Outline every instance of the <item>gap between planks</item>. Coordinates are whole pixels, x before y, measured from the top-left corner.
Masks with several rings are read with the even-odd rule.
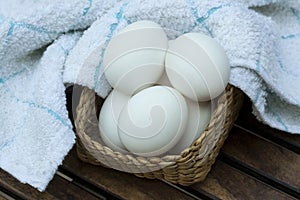
[[[92,194],[100,199],[106,200],[107,199],[111,199],[122,200],[125,199],[115,194],[109,192],[104,189],[97,186],[81,178],[72,172],[68,170],[61,166],[60,166],[57,171],[56,174],[61,177],[77,186],[86,191]]]
[[[105,191],[102,189],[87,182],[82,179],[66,169],[59,167],[59,170],[55,173],[59,176],[70,182],[71,182],[93,194],[96,196],[100,195],[98,191],[100,190],[103,192],[107,193],[107,191]],[[178,186],[176,185],[163,180],[159,180],[161,181],[175,189],[195,199],[200,200],[219,200],[218,198],[206,193],[201,193],[197,191],[192,191],[192,192],[185,189],[183,188],[185,187]],[[74,182],[74,178],[73,178],[69,176],[74,176],[75,178],[76,179],[81,181],[78,182],[83,182],[80,184],[76,183],[76,181]],[[114,198],[117,199],[124,199],[122,198],[113,194],[113,199]],[[108,198],[103,197],[101,194],[102,198],[106,199]],[[109,200],[110,198],[111,200],[112,196],[110,196]],[[65,174],[67,173],[68,175]]]

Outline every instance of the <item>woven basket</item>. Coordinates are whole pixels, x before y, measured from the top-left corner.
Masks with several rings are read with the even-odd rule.
[[[83,89],[78,106],[77,106],[75,123],[77,136],[77,154],[81,160],[97,165],[108,166],[123,171],[129,172],[141,177],[163,179],[170,182],[187,186],[205,179],[213,164],[233,124],[237,117],[243,101],[243,93],[238,89],[228,84],[225,91],[218,99],[216,108],[213,113],[209,124],[203,133],[193,143],[190,147],[186,149],[179,155],[166,155],[162,157],[143,157],[132,155],[125,155],[119,152],[115,152],[103,144],[100,139],[100,135],[98,127],[98,116],[103,100],[99,97],[91,90],[87,88]]]

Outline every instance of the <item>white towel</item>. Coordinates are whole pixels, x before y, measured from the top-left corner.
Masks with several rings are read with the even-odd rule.
[[[87,1],[79,0],[70,2],[57,0],[41,1],[31,1],[15,0],[13,1],[0,1],[0,123],[0,167],[10,173],[22,182],[27,183],[43,191],[53,176],[58,166],[74,144],[75,138],[66,108],[66,98],[64,92],[63,76],[64,64],[69,52],[77,42],[83,31],[73,31],[87,28],[97,17],[102,15],[110,9],[116,2],[108,1],[103,4],[104,1]]]
[[[293,133],[300,133],[300,91],[297,86],[300,82],[300,56],[300,8],[299,1],[271,0],[201,0],[179,0],[175,1],[167,0],[154,1],[134,0],[75,0],[71,2],[66,0],[15,0],[0,2],[0,145],[0,167],[7,171],[24,183],[28,183],[42,191],[51,179],[57,167],[74,143],[74,134],[65,108],[64,83],[77,83],[94,89],[100,96],[105,97],[110,90],[110,86],[102,75],[102,58],[107,44],[112,37],[127,25],[138,20],[152,20],[160,24],[166,31],[169,38],[173,39],[185,32],[202,32],[215,38],[225,49],[232,67],[231,72],[230,83],[240,88],[249,96],[253,103],[254,112],[259,119],[273,127]]]

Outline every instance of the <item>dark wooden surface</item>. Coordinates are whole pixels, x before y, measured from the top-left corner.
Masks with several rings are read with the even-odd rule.
[[[152,180],[142,179],[130,174],[88,164],[81,161],[77,158],[75,148],[73,148],[65,159],[62,166],[60,166],[54,178],[50,183],[45,192],[41,193],[30,186],[19,182],[14,178],[2,170],[0,170],[0,199],[57,199],[61,200],[78,199],[162,199],[181,199],[185,200],[194,199],[270,199],[274,200],[291,199],[299,199],[300,195],[300,135],[294,135],[273,129],[258,122],[251,113],[251,103],[246,98],[244,106],[240,113],[240,117],[236,122],[206,180],[188,187],[179,186],[159,180]]]

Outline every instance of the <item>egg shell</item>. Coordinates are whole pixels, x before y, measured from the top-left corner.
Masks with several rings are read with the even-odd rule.
[[[140,156],[158,156],[168,151],[178,142],[182,135],[187,123],[188,109],[184,97],[179,92],[172,88],[164,86],[152,86],[154,87],[147,88],[141,91],[132,97],[122,111],[119,118],[119,135],[122,142],[129,151]]]
[[[128,26],[115,36],[111,40],[106,48],[103,59],[104,73],[109,83],[116,89],[130,95],[134,94],[137,90],[148,87],[156,83],[161,76],[164,70],[164,65],[165,57],[168,46],[168,39],[163,29],[157,24],[151,21],[138,21]]]
[[[102,139],[106,146],[110,147],[113,150],[121,152],[127,151],[125,147],[120,140],[118,132],[118,119],[122,109],[126,105],[130,98],[130,96],[128,96],[116,90],[113,90],[105,100],[101,108],[99,116],[99,127],[101,139]]]
[[[212,108],[211,103],[210,101],[206,102],[199,102],[193,101],[187,98],[185,98],[188,108],[188,120],[186,128],[183,135],[179,141],[168,153],[169,154],[175,155],[179,155],[182,151],[190,146],[201,134],[205,129],[209,123],[211,118]]]
[[[208,101],[220,95],[225,88],[229,80],[230,70],[229,62],[223,47],[214,39],[203,34],[197,33],[187,33],[174,40],[170,45],[167,53],[165,62],[166,64],[166,72],[169,79],[174,88],[175,88],[187,97],[195,101]]]
[[[172,86],[168,78],[166,73],[164,72],[160,79],[157,81],[158,86],[159,85],[172,87]]]

